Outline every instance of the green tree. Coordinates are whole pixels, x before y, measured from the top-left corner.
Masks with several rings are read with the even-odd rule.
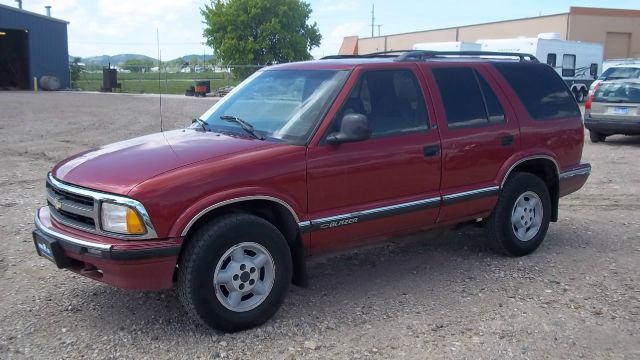
[[[126,70],[130,70],[132,72],[138,72],[149,71],[150,68],[156,66],[152,60],[148,59],[140,60],[142,59],[131,59],[126,61],[122,64],[122,68]]]
[[[74,57],[72,62],[70,65],[70,72],[71,82],[72,88],[76,88],[77,84],[77,83],[80,79],[80,75],[82,70],[82,66],[80,64],[81,58],[79,57]]]
[[[310,49],[319,46],[322,38],[316,23],[309,25],[308,21],[312,11],[309,4],[300,0],[212,0],[210,5],[205,5],[201,12],[204,17],[206,26],[203,34],[206,39],[206,43],[213,48],[216,58],[225,65],[263,65],[311,59]],[[256,68],[237,68],[235,74],[242,78],[247,76],[253,72]]]

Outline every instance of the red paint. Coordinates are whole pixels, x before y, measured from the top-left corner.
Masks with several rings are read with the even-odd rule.
[[[243,197],[264,196],[275,198],[289,205],[300,222],[490,187],[500,186],[514,164],[528,157],[544,156],[554,160],[562,172],[574,168],[580,163],[584,134],[580,118],[543,121],[532,120],[516,95],[492,66],[484,61],[397,63],[389,59],[353,59],[344,61],[319,61],[277,65],[273,69],[332,69],[351,70],[351,75],[307,146],[297,146],[187,130],[180,130],[146,136],[106,146],[77,155],[58,164],[53,170],[54,176],[65,182],[94,189],[128,196],[141,202],[147,210],[160,239],[151,241],[125,241],[89,234],[52,223],[46,210],[40,212],[41,220],[58,231],[121,249],[158,247],[182,243],[182,235],[190,221],[208,207],[224,201]],[[412,70],[420,83],[428,113],[429,131],[338,145],[325,144],[323,140],[331,123],[363,71],[399,68]],[[485,197],[387,217],[303,234],[302,238],[310,255],[431,228],[488,216],[497,202],[498,195]],[[481,128],[449,130],[446,125],[446,116],[431,69],[436,66],[471,66],[482,74],[496,94],[505,113],[506,123]],[[78,254],[67,254],[73,258],[101,269],[104,273],[100,281],[127,288],[161,288],[170,286],[176,262],[175,256],[143,261],[111,261]],[[587,178],[576,178],[561,182],[560,194],[564,195],[579,189]],[[424,146],[441,146],[438,156],[424,157]],[[513,147],[503,147],[500,139],[505,136],[514,136]]]

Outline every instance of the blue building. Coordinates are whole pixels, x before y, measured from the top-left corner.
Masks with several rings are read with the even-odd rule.
[[[47,16],[0,4],[0,89],[22,89],[26,90],[34,88],[34,77],[40,80],[42,76],[54,76],[59,79],[62,89],[70,87],[67,28],[68,22]]]

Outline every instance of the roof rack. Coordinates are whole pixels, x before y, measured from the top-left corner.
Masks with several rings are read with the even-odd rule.
[[[534,56],[530,54],[509,52],[472,51],[439,51],[417,50],[413,50],[404,52],[394,60],[399,62],[406,61],[415,61],[431,59],[441,57],[453,56],[468,57],[511,57],[511,58],[515,57],[519,59],[519,62],[532,62],[539,63],[538,59]]]
[[[407,61],[420,61],[438,58],[444,58],[452,56],[465,57],[505,58],[503,57],[514,58],[518,58],[518,62],[530,62],[539,63],[538,59],[534,56],[530,54],[509,52],[472,51],[441,51],[419,50],[392,50],[359,55],[337,55],[325,56],[320,60],[339,59],[370,58],[394,58],[394,61],[400,62]]]
[[[378,57],[387,58],[395,58],[407,52],[409,52],[412,50],[392,50],[388,51],[376,52],[372,53],[359,55],[333,55],[322,57],[321,60],[340,59],[366,58],[380,58]]]

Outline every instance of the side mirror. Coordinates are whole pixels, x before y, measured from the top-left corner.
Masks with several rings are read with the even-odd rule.
[[[597,79],[598,65],[594,63],[593,62],[590,66],[590,75],[593,76],[594,79]]]
[[[327,137],[327,142],[331,144],[337,144],[351,142],[355,142],[365,140],[371,137],[371,131],[369,127],[368,120],[364,114],[352,113],[344,116],[341,123],[341,127],[339,132],[334,132]]]

